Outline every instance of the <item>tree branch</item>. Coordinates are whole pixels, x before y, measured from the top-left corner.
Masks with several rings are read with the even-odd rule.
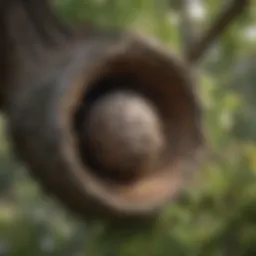
[[[203,36],[192,45],[191,45],[190,49],[187,53],[187,58],[189,62],[194,63],[198,62],[204,55],[210,47],[215,41],[224,31],[236,17],[242,13],[247,5],[249,4],[249,0],[234,0],[227,8],[223,10],[212,26],[210,26],[209,30],[204,33]]]
[[[49,0],[21,0],[23,6],[31,21],[31,24],[36,28],[34,29],[38,32],[44,42],[49,43],[53,43],[57,36],[68,36],[70,32],[67,26],[64,25],[57,16],[53,13],[52,8],[52,7]]]

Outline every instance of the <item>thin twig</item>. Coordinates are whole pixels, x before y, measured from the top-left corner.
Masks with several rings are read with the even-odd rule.
[[[190,49],[187,54],[187,58],[190,63],[195,63],[199,61],[204,55],[210,47],[215,41],[224,31],[231,23],[234,19],[244,11],[245,7],[249,5],[249,0],[235,0],[222,12],[213,24],[208,31],[205,32],[201,38],[190,47]]]
[[[190,49],[191,45],[194,45],[198,38],[199,33],[198,35],[199,30],[197,25],[194,19],[191,14],[190,10],[191,8],[190,4],[190,0],[180,0],[179,2],[180,22],[179,31],[180,29],[181,42],[182,52],[183,50],[185,56],[187,56],[188,52]]]

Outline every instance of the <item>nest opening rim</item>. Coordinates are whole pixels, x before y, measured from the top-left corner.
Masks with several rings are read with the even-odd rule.
[[[95,82],[97,77],[111,74],[125,74],[128,70],[132,73],[136,74],[140,81],[146,79],[155,89],[153,94],[156,95],[155,92],[159,92],[161,96],[165,96],[166,100],[164,101],[172,110],[176,103],[172,106],[168,103],[170,92],[165,94],[167,88],[172,89],[172,93],[181,93],[184,101],[180,103],[179,114],[172,113],[172,117],[178,122],[184,122],[189,125],[189,121],[192,121],[189,133],[187,126],[185,130],[178,126],[177,131],[182,132],[188,133],[183,139],[177,149],[176,158],[169,162],[161,171],[143,178],[128,186],[115,184],[111,183],[107,184],[102,180],[91,174],[88,166],[85,167],[76,156],[76,143],[70,135],[69,149],[63,152],[69,160],[69,164],[74,167],[83,188],[93,197],[100,198],[105,204],[114,206],[123,210],[132,208],[137,211],[151,209],[164,204],[168,200],[174,196],[180,186],[182,177],[182,170],[186,164],[184,160],[183,149],[187,146],[187,151],[185,155],[189,155],[189,151],[195,146],[195,141],[188,143],[187,139],[197,133],[195,125],[195,120],[192,120],[197,115],[197,111],[191,90],[188,86],[192,87],[190,79],[185,79],[182,72],[186,71],[176,64],[174,58],[173,62],[168,58],[166,66],[166,57],[161,61],[154,59],[148,59],[132,51],[119,54],[106,58],[106,61],[102,64],[93,68],[90,77],[82,76],[79,82],[67,93],[73,100],[69,100],[68,109],[68,115],[66,112],[66,133],[72,134],[71,118],[76,110],[77,102],[81,102],[83,96]],[[155,81],[160,79],[166,80],[157,87]],[[172,84],[173,78],[179,81],[179,84]],[[190,105],[191,109],[188,110],[188,106],[184,107],[184,103]],[[187,111],[192,115],[188,118]],[[157,102],[161,105],[161,100]],[[165,107],[161,109],[169,109]]]

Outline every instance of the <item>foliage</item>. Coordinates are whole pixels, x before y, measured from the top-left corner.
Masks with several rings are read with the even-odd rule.
[[[210,155],[208,163],[199,171],[193,185],[185,191],[180,200],[170,206],[163,214],[161,220],[151,229],[145,231],[119,230],[102,223],[87,224],[81,223],[67,213],[54,201],[43,194],[21,165],[12,157],[8,140],[1,130],[0,161],[0,255],[15,255],[36,256],[45,255],[78,256],[82,255],[103,256],[169,255],[182,256],[219,256],[223,255],[242,256],[256,255],[256,113],[256,92],[254,87],[256,80],[256,57],[255,53],[256,37],[247,33],[256,22],[256,2],[252,0],[251,7],[220,39],[199,68],[199,95],[205,110],[205,128],[210,147]],[[93,21],[100,25],[126,27],[156,37],[177,53],[179,49],[179,31],[177,10],[168,3],[178,1],[154,0],[58,0],[56,4],[60,14],[69,19]],[[222,2],[209,0],[204,2],[205,14],[199,25],[209,24],[211,19],[214,18]],[[3,118],[1,128],[5,127]]]

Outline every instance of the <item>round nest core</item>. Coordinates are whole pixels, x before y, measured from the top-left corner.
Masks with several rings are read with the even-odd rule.
[[[83,106],[79,110],[75,122],[77,131],[79,135],[79,144],[81,157],[86,165],[101,177],[117,183],[125,183],[134,182],[141,175],[157,168],[156,164],[160,159],[165,141],[160,119],[154,105],[147,99],[127,87],[126,89],[116,90],[109,90],[95,98],[90,93],[85,98]]]

